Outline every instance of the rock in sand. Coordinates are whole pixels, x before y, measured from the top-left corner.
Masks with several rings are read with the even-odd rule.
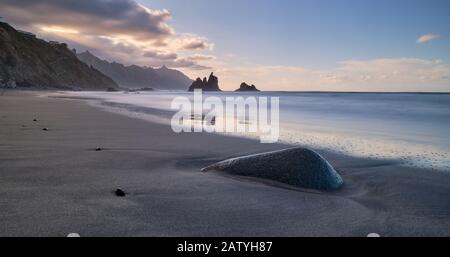
[[[126,194],[122,189],[118,188],[115,190],[115,195],[119,197],[124,197]]]
[[[267,179],[288,184],[296,187],[305,188],[328,191],[338,189],[343,185],[343,181],[341,177],[329,163],[319,154],[309,149],[298,147],[234,158],[222,161],[209,166],[202,169],[203,172],[210,171],[222,171],[230,174]]]

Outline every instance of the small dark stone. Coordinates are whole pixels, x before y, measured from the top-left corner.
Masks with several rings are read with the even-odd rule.
[[[99,147],[94,150],[96,151],[102,151],[104,149]]]
[[[38,119],[33,119],[34,122],[38,121],[36,120]]]
[[[50,129],[46,128],[41,129],[44,131],[48,131]]]
[[[119,197],[124,197],[126,194],[124,191],[119,188],[115,190],[115,195]]]

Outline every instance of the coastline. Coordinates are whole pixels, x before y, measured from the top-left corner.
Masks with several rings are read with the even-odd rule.
[[[104,111],[85,104],[82,100],[35,97],[33,92],[6,91],[0,98],[0,149],[1,153],[0,191],[4,196],[0,203],[0,236],[63,236],[75,232],[83,236],[364,236],[375,232],[383,236],[450,236],[450,173],[398,166],[394,162],[372,160],[319,151],[341,174],[345,182],[344,189],[330,193],[293,190],[250,179],[222,175],[218,173],[201,173],[200,168],[217,161],[241,155],[281,149],[288,146],[279,144],[261,144],[255,140],[204,133],[174,134],[168,126],[132,118]],[[111,193],[117,188],[123,188],[129,195],[119,199]],[[97,147],[103,147],[103,151],[93,151]]]

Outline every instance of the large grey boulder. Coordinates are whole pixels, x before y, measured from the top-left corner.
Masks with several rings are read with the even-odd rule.
[[[343,181],[341,177],[329,163],[319,154],[309,149],[298,147],[246,156],[229,159],[211,165],[202,169],[203,172],[210,171],[222,171],[230,174],[268,179],[288,184],[293,186],[321,190],[334,190],[339,188],[343,185]]]

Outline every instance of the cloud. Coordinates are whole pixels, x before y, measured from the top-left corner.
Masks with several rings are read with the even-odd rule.
[[[177,59],[178,55],[175,53],[167,53],[155,51],[148,51],[144,53],[143,56],[146,57],[163,60],[173,60]]]
[[[166,10],[151,10],[131,0],[100,0],[78,1],[45,0],[41,1],[29,0],[3,0],[0,4],[3,13],[8,19],[17,24],[28,26],[35,26],[46,27],[56,25],[88,34],[113,36],[116,35],[127,35],[137,40],[141,40],[158,41],[168,37],[174,33],[172,29],[165,23],[170,17],[170,13]]]
[[[422,80],[432,81],[449,79],[450,71],[450,67],[439,60],[432,60],[413,58],[387,58],[383,59],[363,60],[351,60],[342,62],[340,67],[336,69],[335,73],[345,74],[350,78],[358,82],[358,78],[375,81],[386,80],[410,83],[417,83],[417,81]]]
[[[197,63],[198,59],[185,58],[181,58],[175,53],[165,53],[153,51],[146,51],[148,52],[144,53],[144,57],[151,58],[153,63],[157,62],[160,64],[157,66],[163,66],[161,65],[169,66],[173,68],[188,68],[194,70],[202,70],[211,69],[211,67],[203,65],[201,65]]]
[[[348,60],[337,63],[336,67],[329,69],[310,69],[298,66],[272,65],[264,65],[250,64],[243,66],[231,63],[221,63],[215,73],[219,76],[221,87],[230,90],[235,90],[242,81],[254,84],[259,88],[265,90],[276,90],[295,91],[299,90],[310,91],[383,91],[391,92],[406,91],[437,91],[450,92],[450,66],[439,60],[433,60],[413,58],[379,58],[381,59],[357,60]]]
[[[175,60],[175,61],[172,66],[172,67],[177,68],[188,68],[194,70],[211,70],[212,68],[212,67],[201,65],[195,62],[184,58],[182,58]]]
[[[88,50],[103,59],[110,61],[114,61],[122,63],[126,65],[130,65],[134,64],[143,66],[160,67],[164,65],[171,68],[182,68],[196,70],[209,67],[199,64],[199,60],[191,60],[187,58],[180,58],[177,53],[167,50],[158,50],[143,44],[137,44],[133,41],[122,40],[111,37],[68,33],[62,33],[56,34],[41,31],[38,35],[43,35],[50,40],[54,40],[62,42],[70,42],[70,47],[76,48],[79,52],[82,51]]]
[[[189,50],[200,49],[204,49],[208,47],[208,45],[203,41],[193,41],[188,43],[187,42],[184,46],[183,44],[183,49]]]
[[[450,91],[450,66],[439,60],[434,60],[414,58],[379,58],[381,59],[361,60],[349,60],[339,63],[339,66],[334,69],[325,71],[315,71],[320,73],[320,78],[317,82],[318,86],[325,85],[335,90],[378,91]]]
[[[424,35],[417,39],[416,43],[419,44],[423,44],[428,42],[439,38],[440,36],[436,34],[428,34]]]
[[[103,59],[120,62],[128,65],[133,64],[156,67],[164,65],[174,68],[178,67],[189,68],[196,70],[210,67],[200,64],[203,59],[182,58],[178,57],[178,51],[194,51],[211,49],[213,44],[203,37],[187,33],[178,35],[166,22],[172,17],[167,10],[153,10],[142,5],[133,0],[99,0],[81,1],[43,0],[39,1],[29,0],[1,0],[0,8],[7,21],[15,26],[34,32],[40,37],[50,40],[55,40],[65,42],[80,51],[89,50]]]
[[[184,50],[213,50],[214,46],[214,44],[210,43],[206,38],[197,36],[198,35],[190,34],[184,34],[179,37],[173,39],[169,44],[173,45],[175,49]]]
[[[216,58],[215,56],[211,55],[195,54],[191,56],[186,57],[188,58],[187,59],[195,61],[206,60],[204,61],[209,60],[215,60]]]

